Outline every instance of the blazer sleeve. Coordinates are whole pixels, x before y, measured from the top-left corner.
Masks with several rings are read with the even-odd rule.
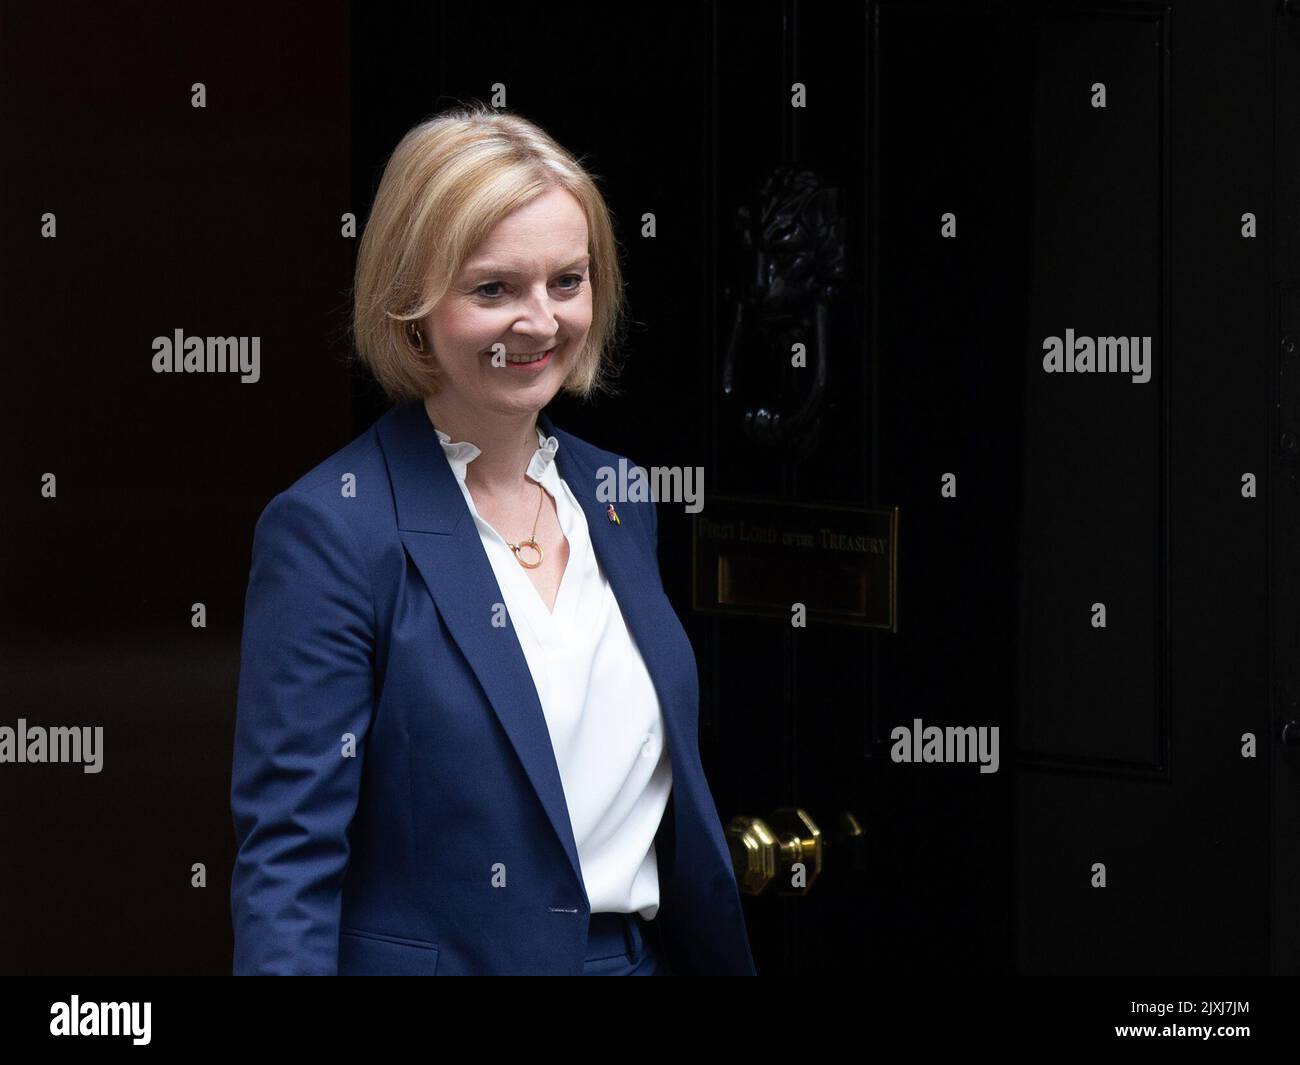
[[[342,884],[349,855],[348,831],[357,806],[366,740],[373,713],[374,601],[364,559],[345,520],[311,495],[290,490],[279,494],[267,506],[256,524],[244,614],[231,787],[231,805],[237,845],[231,888],[235,975],[337,975]]]

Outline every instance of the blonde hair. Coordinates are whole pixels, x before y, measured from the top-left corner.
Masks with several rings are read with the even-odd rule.
[[[523,118],[478,103],[457,106],[419,123],[405,134],[387,162],[358,249],[352,303],[352,338],[359,356],[392,402],[412,400],[439,391],[439,376],[429,355],[427,335],[423,354],[407,342],[407,324],[430,313],[447,292],[469,256],[502,218],[552,187],[561,187],[575,197],[585,213],[588,229],[592,307],[591,327],[561,389],[584,399],[599,390],[612,392],[613,357],[624,323],[625,305],[622,278],[610,213],[592,175],[542,129]]]

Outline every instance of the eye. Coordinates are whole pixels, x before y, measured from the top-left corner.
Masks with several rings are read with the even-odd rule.
[[[561,282],[570,280],[570,284],[561,286],[561,290],[567,293],[574,293],[580,290],[585,277],[580,274],[566,274],[557,279]],[[489,282],[478,285],[474,290],[475,294],[486,300],[496,302],[501,295],[483,290],[503,287],[503,282]]]

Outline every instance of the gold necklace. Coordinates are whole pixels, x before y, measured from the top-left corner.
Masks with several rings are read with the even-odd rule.
[[[540,494],[538,510],[530,538],[514,544],[507,542],[520,564],[526,568],[536,568],[541,565],[544,558],[543,550],[538,544],[535,538],[541,508],[545,498],[545,491],[540,482],[538,486]],[[521,547],[531,547],[537,554],[537,561],[532,563],[524,561],[520,555]]]

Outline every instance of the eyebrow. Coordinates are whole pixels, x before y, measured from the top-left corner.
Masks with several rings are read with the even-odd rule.
[[[471,263],[466,265],[465,274],[490,274],[501,276],[515,277],[519,276],[520,270],[514,267],[489,263],[477,264]],[[557,272],[588,263],[591,255],[586,254],[554,269]]]

